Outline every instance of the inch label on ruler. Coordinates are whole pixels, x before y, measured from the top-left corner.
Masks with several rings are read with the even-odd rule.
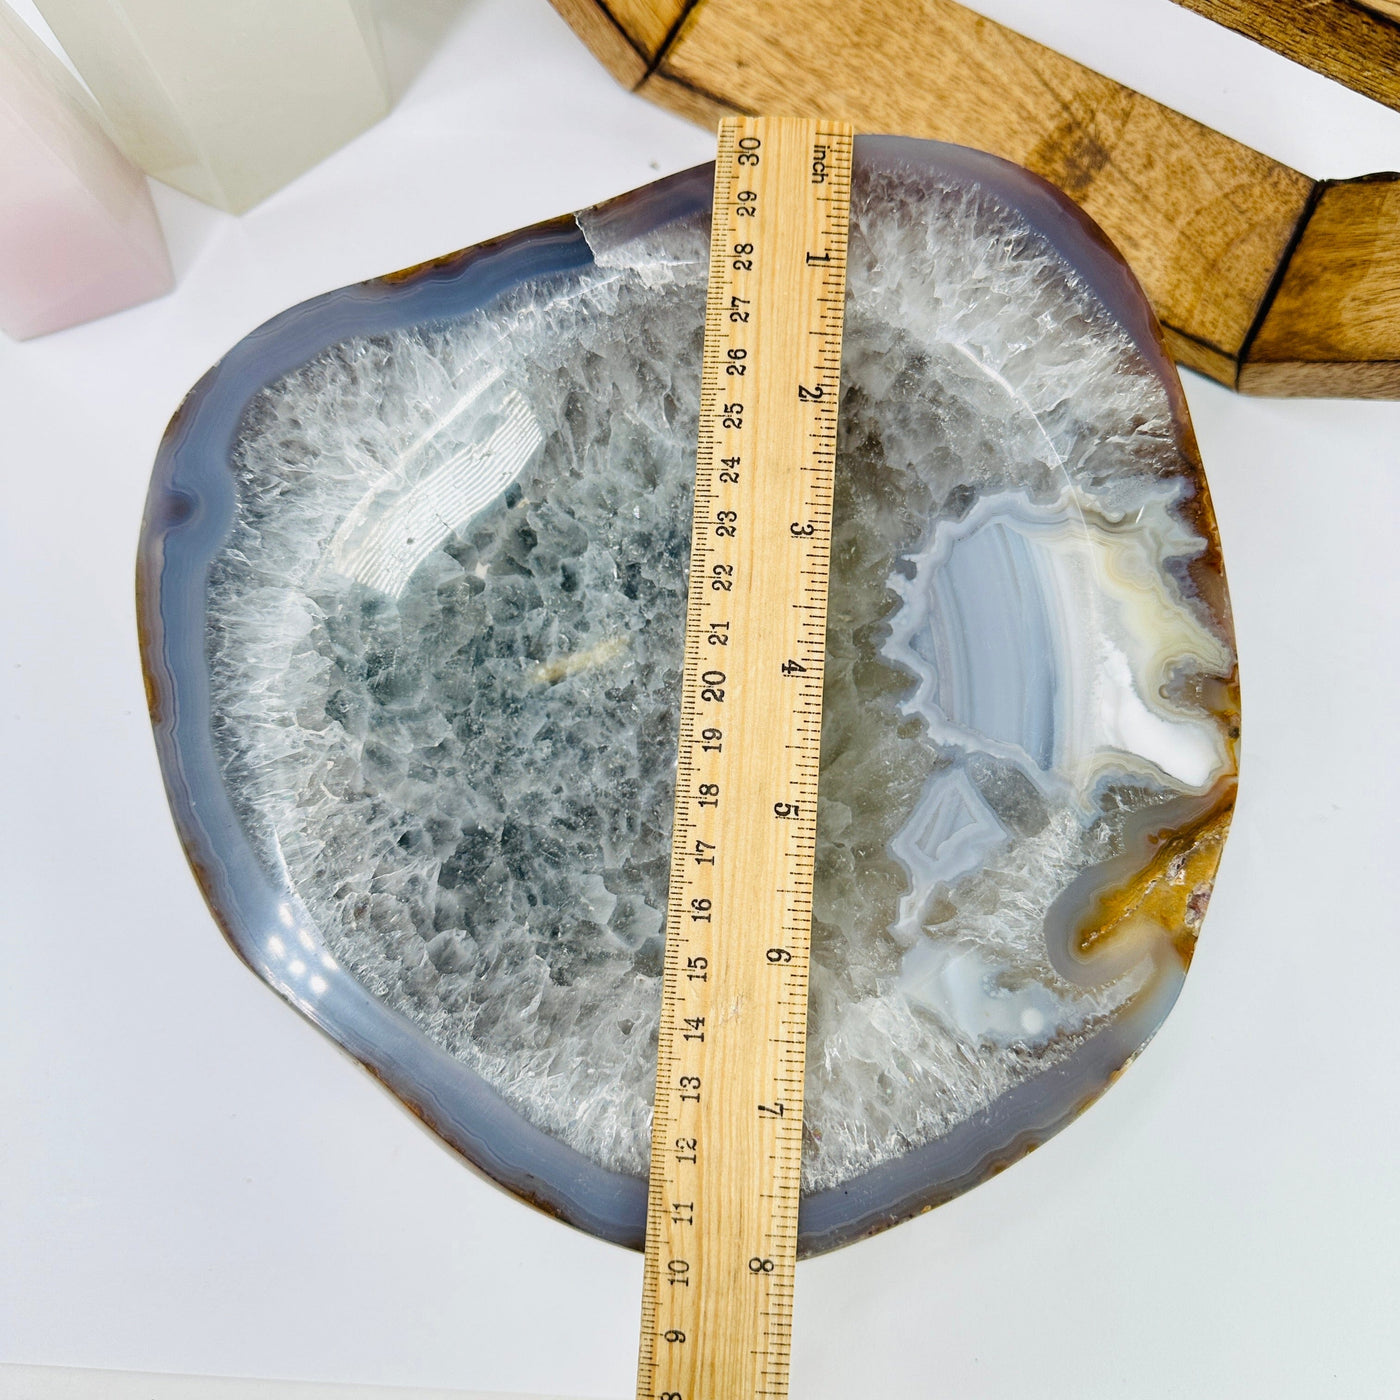
[[[663,997],[655,1100],[637,1400],[744,1400],[787,1395],[799,1199],[809,955],[828,579],[853,135],[842,122],[730,117],[721,124],[716,166]]]

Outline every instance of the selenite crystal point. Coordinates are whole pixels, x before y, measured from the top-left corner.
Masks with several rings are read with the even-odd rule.
[[[183,838],[230,937],[257,971],[369,1065],[467,1157],[515,1192],[608,1239],[641,1242],[663,941],[712,175],[706,168],[453,258],[296,307],[242,343],[200,384],[177,418],[156,466],[142,551],[143,618],[161,754]],[[930,142],[858,138],[833,543],[814,919],[801,1247],[822,1250],[903,1218],[975,1183],[1057,1129],[1105,1086],[1165,1016],[1184,976],[1231,812],[1238,722],[1233,645],[1215,527],[1182,396],[1139,288],[1093,227],[1046,184],[995,159]]]

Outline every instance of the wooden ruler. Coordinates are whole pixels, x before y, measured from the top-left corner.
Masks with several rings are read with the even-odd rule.
[[[740,1400],[787,1395],[799,1196],[810,932],[827,594],[853,134],[842,122],[727,117],[721,124],[716,169],[665,966],[654,1118],[638,1386],[638,1400]]]

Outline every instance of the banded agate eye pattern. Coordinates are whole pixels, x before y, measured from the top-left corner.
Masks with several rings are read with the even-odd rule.
[[[513,1192],[602,1237],[640,1245],[656,1042],[712,174],[705,168],[426,266],[305,302],[247,337],[195,387],[163,442],[151,487],[140,560],[142,641],[159,749],[177,825],[217,918],[253,969],[357,1057],[470,1161]],[[1140,289],[1092,224],[1040,180],[988,156],[906,138],[857,139],[825,687],[801,1245],[817,1252],[899,1221],[976,1183],[1058,1129],[1109,1083],[1170,1009],[1189,963],[1231,814],[1239,731],[1234,648],[1215,524],[1180,388]]]

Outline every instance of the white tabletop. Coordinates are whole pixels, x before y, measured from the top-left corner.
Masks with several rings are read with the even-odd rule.
[[[135,542],[151,461],[164,424],[190,384],[244,332],[301,299],[600,199],[709,157],[713,137],[618,89],[542,0],[471,0],[387,121],[238,220],[157,187],[180,286],[163,301],[25,345],[0,341],[1,711],[5,741],[0,956],[0,1361],[589,1397],[632,1395],[641,1260],[535,1214],[471,1174],[363,1073],[244,970],[220,939],[186,867],[167,812],[145,712],[131,595]],[[1396,1078],[1400,955],[1395,896],[1400,403],[1247,400],[1190,374],[1186,385],[1216,501],[1236,613],[1244,693],[1244,770],[1238,813],[1195,964],[1178,1008],[1124,1080],[1078,1122],[1011,1171],[932,1214],[799,1269],[794,1397],[1388,1397],[1400,1372]],[[979,7],[1317,176],[1400,168],[1400,118],[1160,0],[981,0]],[[38,1372],[0,1371],[0,1394],[18,1394]]]

